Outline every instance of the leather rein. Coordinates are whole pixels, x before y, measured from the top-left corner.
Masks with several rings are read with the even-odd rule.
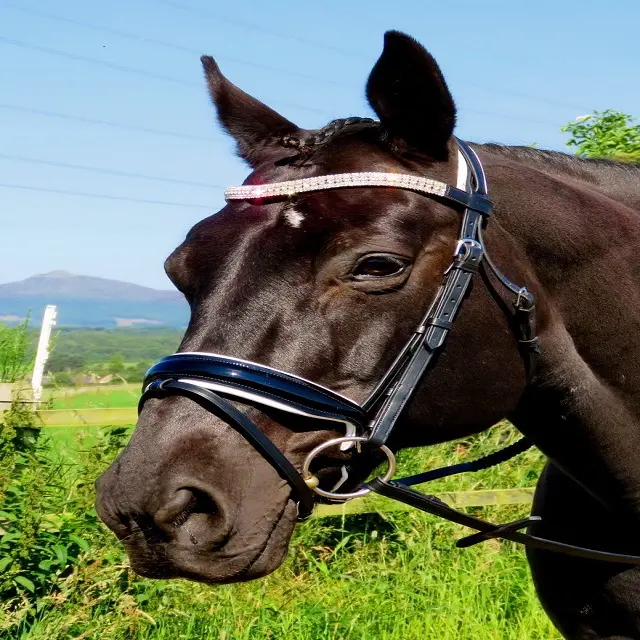
[[[138,411],[149,399],[177,395],[188,397],[221,419],[243,436],[272,466],[290,486],[297,503],[299,520],[308,519],[319,496],[329,501],[344,501],[373,492],[478,531],[457,541],[457,547],[466,547],[493,538],[511,540],[533,548],[601,561],[640,565],[640,557],[585,548],[519,532],[540,519],[536,516],[505,524],[494,524],[456,510],[435,497],[416,491],[412,486],[459,473],[484,469],[509,459],[533,446],[526,438],[484,458],[394,480],[395,456],[386,444],[399,418],[442,347],[475,276],[482,267],[497,283],[514,296],[512,326],[529,377],[533,374],[536,358],[540,348],[536,330],[534,297],[527,289],[512,282],[498,269],[487,254],[482,232],[492,211],[492,204],[488,197],[486,176],[479,158],[465,142],[458,140],[458,185],[454,187],[421,176],[369,173],[337,174],[280,183],[232,187],[224,193],[227,200],[257,200],[285,198],[308,191],[371,186],[402,188],[445,200],[462,209],[462,222],[452,261],[428,310],[408,341],[365,401],[361,405],[327,388],[289,373],[233,357],[208,353],[178,353],[163,358],[147,372]],[[246,414],[236,408],[226,397],[254,406],[288,412],[316,424],[327,421],[345,428],[345,436],[324,442],[309,453],[300,472]],[[324,489],[311,469],[311,463],[322,451],[334,447],[344,450],[355,447],[358,455],[379,451],[387,457],[388,468],[385,474],[348,493],[339,493],[338,489],[348,478],[348,467],[343,467],[342,479],[330,490]]]

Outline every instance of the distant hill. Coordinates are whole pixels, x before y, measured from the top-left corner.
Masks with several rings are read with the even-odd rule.
[[[34,276],[18,282],[0,284],[0,322],[11,324],[18,322],[30,311],[33,326],[39,326],[45,304],[55,304],[58,308],[58,326],[103,327],[151,326],[183,327],[188,323],[189,309],[184,297],[178,291],[158,290],[130,283],[107,279],[73,274],[63,271],[54,271]]]

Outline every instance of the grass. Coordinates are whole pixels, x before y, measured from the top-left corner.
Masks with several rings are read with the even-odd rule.
[[[72,389],[53,390],[50,397],[49,402],[51,409],[76,409],[99,408],[127,408],[136,406],[140,395],[140,384],[120,385],[114,387],[108,386],[93,388],[82,387],[78,392]]]
[[[297,528],[286,563],[279,571],[260,581],[244,584],[210,587],[184,581],[155,582],[133,576],[115,539],[108,536],[88,554],[87,563],[69,574],[30,628],[12,634],[11,640],[182,640],[276,640],[345,640],[366,638],[372,640],[558,640],[562,637],[555,631],[537,601],[522,548],[511,543],[494,541],[462,551],[455,548],[455,540],[467,531],[414,510],[396,513],[372,513],[310,520]],[[434,492],[533,486],[543,459],[533,450],[497,468],[432,483],[428,491]],[[516,434],[507,426],[466,441],[401,454],[400,474],[479,456],[513,440]],[[56,449],[72,454],[97,438],[97,430],[49,428]],[[502,522],[525,515],[526,505],[474,508],[471,512]]]
[[[121,570],[76,576],[77,586],[92,585],[81,605],[72,601],[63,604],[57,614],[43,617],[25,637],[34,640],[73,638],[145,640],[211,639],[230,640],[286,639],[291,640],[342,640],[367,638],[373,640],[552,640],[560,638],[538,605],[521,551],[498,543],[462,552],[452,549],[454,534],[452,527],[434,522],[431,518],[413,514],[391,519],[370,516],[345,522],[317,521],[300,529],[285,567],[260,582],[211,588],[179,581],[144,585]],[[114,603],[106,580],[117,578],[127,585],[127,593]]]

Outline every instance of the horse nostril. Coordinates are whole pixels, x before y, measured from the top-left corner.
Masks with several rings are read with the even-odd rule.
[[[214,500],[202,490],[189,487],[178,489],[169,502],[159,509],[154,518],[157,525],[165,530],[168,526],[172,528],[177,528],[184,524],[191,514],[196,513],[203,513],[211,515],[215,514],[217,510]]]
[[[210,547],[226,537],[225,519],[221,510],[211,495],[202,489],[191,487],[182,487],[175,492],[167,503],[157,511],[154,517],[155,524],[172,539],[180,543]]]

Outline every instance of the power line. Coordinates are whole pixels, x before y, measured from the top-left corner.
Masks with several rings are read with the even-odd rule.
[[[0,103],[0,109],[8,110],[29,115],[34,115],[55,118],[85,124],[96,125],[153,135],[170,137],[220,145],[222,141],[218,138],[207,137],[169,130],[157,129],[136,125],[86,117],[70,114],[39,109],[18,105]],[[489,112],[469,108],[462,110],[461,115],[467,112],[487,117],[511,119],[546,125],[550,125],[554,123],[527,117]]]
[[[288,33],[281,33],[247,21],[230,18],[207,9],[173,1],[174,0],[155,0],[157,3],[183,11],[204,17],[217,22],[223,22],[246,29],[268,34],[275,37],[283,39],[290,40],[328,50],[350,57],[362,59],[370,59],[368,56],[323,42],[312,40]]]
[[[123,177],[168,183],[173,184],[213,189],[224,189],[222,185],[211,184],[193,181],[148,175],[96,167],[66,163],[44,159],[4,154],[0,154],[0,159],[51,166],[68,169],[79,170]]]
[[[234,19],[219,14],[210,10],[170,0],[155,0],[157,3],[207,18],[219,22],[224,22],[250,30],[268,34],[282,39],[291,40],[304,44],[333,51],[345,56],[369,60],[371,57],[336,46],[287,33],[281,33],[247,21]],[[524,98],[562,107],[586,111],[584,107],[578,106],[560,101],[486,84],[469,81],[464,81],[465,85],[481,89],[486,89],[514,97]]]
[[[36,115],[56,118],[88,124],[98,125],[125,130],[145,133],[153,135],[166,136],[202,142],[212,142],[220,145],[220,140],[212,137],[206,137],[185,133],[168,130],[158,129],[124,123],[117,122],[51,111],[37,109],[20,105],[15,105],[4,103],[0,103],[0,109],[4,109],[31,115]]]
[[[179,3],[172,0],[155,0],[159,3],[180,10],[200,15],[219,22],[224,22],[245,28],[269,34],[275,37],[293,40],[301,43],[332,50],[343,55],[362,58],[368,57],[331,45],[288,34],[282,34],[255,24],[222,16],[207,9]],[[164,81],[177,83],[185,86],[201,88],[201,84],[169,76],[85,56],[39,46],[0,36],[1,42],[71,59],[99,65],[116,70]],[[167,42],[162,40],[138,36],[108,27],[83,22],[70,18],[28,8],[5,4],[0,6],[29,14],[41,16],[52,20],[56,20],[142,42],[200,55],[200,51],[192,48]],[[488,84],[464,80],[464,85],[484,90],[488,90],[508,96],[530,100],[580,111],[588,111],[587,107]],[[343,86],[351,86],[350,84],[261,64],[228,57],[232,61],[262,69],[326,83],[337,84]],[[327,111],[301,105],[281,102],[282,106],[331,116]]]
[[[150,204],[211,210],[213,206],[209,205],[192,204],[177,202],[143,199],[115,195],[57,189],[26,185],[7,183],[0,183],[0,188],[5,188],[30,191],[68,195],[100,199],[131,202],[136,203]]]
[[[132,74],[165,82],[174,83],[184,86],[203,90],[203,84],[182,79],[176,77],[159,74],[145,70],[109,62],[96,58],[81,55],[56,49],[41,46],[26,42],[5,37],[0,35],[0,43],[4,43],[10,45],[64,58],[96,65],[120,72]],[[279,104],[285,107],[321,114],[326,116],[331,114],[324,110],[313,107],[309,107],[292,103],[284,102],[278,99]]]
[[[86,22],[52,13],[34,9],[5,3],[0,7],[23,13],[40,17],[55,21],[69,24],[83,28],[116,36],[122,38],[132,40],[140,44],[148,44],[195,55],[199,57],[203,54],[201,50],[155,38],[135,34],[104,26]],[[338,86],[350,86],[352,84],[331,79],[254,62],[224,55],[219,57],[220,59],[255,68],[290,76]]]
[[[533,118],[526,116],[521,116],[517,115],[486,111],[473,108],[465,108],[460,109],[460,115],[464,116],[465,113],[470,113],[496,119],[506,119],[526,122],[540,124],[547,126],[557,126],[558,123],[550,121]]]
[[[184,86],[202,89],[202,85],[198,83],[141,69],[118,64],[91,57],[81,55],[56,49],[45,47],[9,38],[0,35],[0,42],[14,46],[20,47],[43,53],[77,61],[98,65],[113,70],[167,82],[175,83]]]

